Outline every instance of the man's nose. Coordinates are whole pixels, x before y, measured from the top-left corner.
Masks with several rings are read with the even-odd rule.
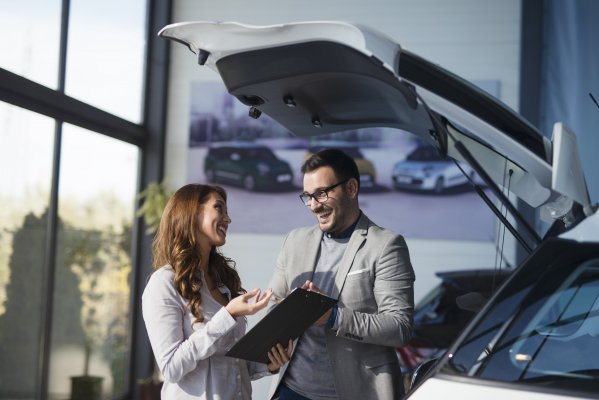
[[[314,198],[310,198],[309,208],[313,211],[317,209],[318,208],[320,208],[321,204]]]

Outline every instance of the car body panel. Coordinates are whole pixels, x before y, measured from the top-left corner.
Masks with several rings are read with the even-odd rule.
[[[486,385],[472,384],[462,381],[444,379],[437,377],[432,377],[426,380],[426,385],[422,385],[407,398],[413,400],[424,400],[453,398],[463,400],[496,400],[515,399],[538,400],[560,400],[572,398],[569,396],[537,391],[527,391],[523,394],[521,390],[490,384]]]
[[[553,159],[556,173],[552,175],[552,187],[582,205],[590,205],[590,197],[587,190],[583,171],[575,135],[561,123],[554,124],[553,137],[554,146]]]

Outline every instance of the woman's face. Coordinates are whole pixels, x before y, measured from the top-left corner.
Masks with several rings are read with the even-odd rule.
[[[232,222],[228,214],[227,206],[224,200],[219,194],[212,192],[209,197],[206,203],[201,206],[198,216],[199,222],[200,246],[203,250],[210,251],[211,248],[221,246],[225,244],[228,225]]]

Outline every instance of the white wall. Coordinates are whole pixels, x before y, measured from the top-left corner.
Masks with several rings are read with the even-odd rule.
[[[173,22],[204,20],[235,21],[258,25],[307,20],[341,20],[365,24],[385,33],[398,41],[403,48],[418,54],[469,80],[498,80],[500,84],[500,99],[514,109],[518,108],[520,33],[520,0],[378,0],[364,1],[350,0],[304,1],[290,2],[264,0],[251,2],[238,0],[217,1],[197,0],[174,0]],[[217,75],[209,69],[198,66],[195,55],[183,46],[173,44],[169,87],[166,162],[166,173],[171,187],[178,187],[186,183],[187,152],[190,82],[197,80],[218,80]],[[420,298],[436,283],[435,272],[441,270],[483,267],[492,267],[495,262],[495,245],[491,242],[452,242],[406,238],[417,277],[415,289],[416,300]],[[282,240],[283,235],[260,235],[238,234],[230,236],[222,252],[236,260],[245,288],[266,287]],[[254,385],[254,398],[264,398],[269,379],[264,379]]]

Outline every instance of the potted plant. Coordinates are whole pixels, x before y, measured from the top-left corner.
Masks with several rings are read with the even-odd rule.
[[[154,361],[153,370],[151,376],[139,380],[138,384],[140,388],[140,400],[160,400],[160,396],[163,380],[158,367]]]
[[[100,276],[104,270],[105,263],[101,256],[102,237],[101,232],[92,230],[83,230],[78,232],[77,238],[70,252],[69,266],[78,278],[82,303],[81,314],[82,326],[84,334],[84,356],[83,375],[71,377],[71,400],[100,400],[102,396],[102,387],[103,377],[90,375],[90,364],[93,353],[102,342],[105,334],[102,324],[98,317],[98,306],[102,301],[104,296],[98,281]]]
[[[159,226],[162,213],[168,201],[174,192],[166,186],[166,177],[162,182],[158,183],[154,182],[150,182],[146,188],[138,194],[138,199],[142,200],[142,203],[137,212],[137,216],[143,218],[146,226],[146,234],[151,235],[155,234]]]

